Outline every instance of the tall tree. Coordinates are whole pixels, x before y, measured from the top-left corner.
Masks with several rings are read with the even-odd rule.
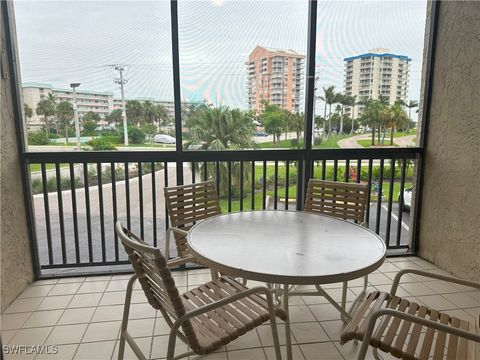
[[[46,98],[49,101],[53,104],[57,103],[56,102],[56,98],[55,95],[51,92],[49,92]]]
[[[300,140],[302,136],[302,132],[304,131],[304,119],[303,114],[295,113],[288,112],[287,116],[287,120],[290,129],[296,132],[296,137],[299,141]]]
[[[136,100],[131,100],[126,102],[126,114],[128,121],[129,124],[138,126],[141,125],[143,119],[144,113],[143,104]]]
[[[163,127],[171,125],[173,122],[173,120],[170,115],[168,109],[164,106],[160,104],[156,105],[156,122],[159,130]]]
[[[339,134],[343,133],[343,108],[341,104],[337,104],[337,105],[335,108],[335,112],[339,117],[339,125],[338,132]]]
[[[122,110],[120,109],[115,109],[105,116],[105,120],[109,125],[111,124],[115,124],[113,125],[117,126],[121,125],[123,121],[122,114]]]
[[[380,113],[385,106],[378,100],[368,99],[363,102],[364,106],[365,106],[360,119],[361,123],[369,127],[372,131],[372,140],[371,144],[375,146],[375,136],[377,128],[380,135],[381,119]]]
[[[408,109],[408,114],[409,122],[407,126],[407,132],[409,129],[409,127],[412,120],[411,119],[411,110],[414,108],[418,107],[419,105],[418,101],[414,100],[410,100],[408,103],[404,103],[405,105]]]
[[[350,135],[352,135],[354,131],[355,112],[355,108],[356,106],[361,104],[363,102],[357,102],[357,95],[353,95],[355,96],[345,96],[344,102],[345,104],[345,106],[347,106],[351,108],[351,115],[350,113],[351,119],[351,126]]]
[[[70,102],[66,101],[63,101],[57,104],[55,111],[56,117],[58,124],[59,127],[63,126],[65,130],[65,144],[68,144],[68,130],[70,123],[73,119],[74,115],[74,111],[73,106]]]
[[[401,102],[397,102],[393,105],[392,105],[390,109],[392,114],[391,133],[391,137],[390,142],[392,146],[393,144],[393,134],[396,129],[404,129],[408,125],[410,121],[405,111],[402,107],[402,106]]]
[[[142,122],[141,120],[142,125],[149,124],[153,124],[156,122],[157,118],[157,109],[155,105],[150,101],[145,101],[142,105],[143,109],[142,118]]]
[[[192,141],[184,146],[199,145],[202,149],[217,151],[249,149],[256,147],[254,141],[252,140],[255,126],[250,117],[244,112],[238,109],[231,109],[225,106],[213,108],[206,105],[198,108],[189,114],[186,125],[190,130]],[[225,196],[228,191],[228,167],[225,162],[221,162],[219,168],[220,176],[219,181],[220,185],[219,188],[221,196]],[[239,189],[240,167],[238,161],[231,163],[231,169],[232,189]],[[205,171],[210,179],[216,179],[217,175],[216,167],[214,163],[202,163],[199,170],[203,173]],[[244,186],[248,185],[250,167],[245,166],[243,169]]]
[[[262,115],[262,122],[264,126],[267,133],[273,134],[274,143],[280,140],[280,136],[282,132],[285,127],[287,118],[285,112],[277,105],[273,105],[266,103],[265,105],[265,109]]]
[[[255,144],[252,139],[254,129],[254,125],[249,118],[243,112],[238,109],[233,109],[224,106],[216,108],[205,107],[188,118],[187,126],[189,127],[193,144],[201,145],[205,150],[226,150],[231,148],[242,149],[253,148]]]
[[[328,135],[330,135],[332,127],[331,124],[331,105],[335,103],[337,98],[337,94],[335,91],[335,86],[332,85],[327,88],[323,87],[324,92],[324,96],[319,97],[325,102],[324,114],[324,118],[327,118],[326,110],[328,104],[329,109],[328,122],[329,124]]]
[[[43,120],[46,133],[48,139],[49,133],[50,120],[49,118],[55,115],[55,104],[50,101],[47,99],[41,99],[37,105],[36,110],[36,114],[40,116],[43,116]]]
[[[92,111],[88,111],[82,118],[82,125],[83,131],[85,135],[94,135],[95,131],[98,122],[101,118],[99,114]]]
[[[24,115],[26,119],[28,119],[32,117],[33,113],[33,111],[28,104],[24,104]]]

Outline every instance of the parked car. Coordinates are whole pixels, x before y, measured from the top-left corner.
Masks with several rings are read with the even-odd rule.
[[[266,137],[269,135],[265,132],[261,131],[255,131],[254,134],[254,136],[259,137]]]
[[[412,194],[412,187],[408,187],[410,188],[405,188],[403,192],[403,202],[404,203],[400,204],[400,195],[399,193],[398,201],[403,211],[410,211],[411,206]]]
[[[171,144],[175,144],[175,138],[169,135],[163,134],[158,134],[154,136],[153,141],[156,143]]]

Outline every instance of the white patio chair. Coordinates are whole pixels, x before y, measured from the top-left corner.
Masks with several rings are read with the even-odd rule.
[[[272,296],[266,287],[249,288],[227,276],[221,276],[212,281],[180,294],[176,286],[166,260],[159,250],[147,244],[117,222],[116,231],[124,246],[135,273],[128,282],[125,301],[118,355],[118,359],[123,360],[126,341],[139,359],[147,359],[128,331],[128,322],[131,299],[134,282],[138,280],[151,306],[162,313],[164,319],[170,328],[166,360],[178,359],[196,354],[203,355],[210,353],[227,344],[265,322],[270,321],[275,350],[276,359],[281,359],[278,335],[275,316],[285,320],[287,316],[283,310],[274,306]],[[177,337],[190,347],[191,351],[175,356],[175,345]]]

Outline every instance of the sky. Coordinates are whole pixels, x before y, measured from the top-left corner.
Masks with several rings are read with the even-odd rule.
[[[80,82],[84,90],[110,91],[119,96],[120,90],[113,80],[118,75],[108,65],[125,63],[125,94],[127,98],[150,97],[160,100],[173,100],[173,87],[170,8],[170,1],[65,1],[17,0],[15,4],[17,31],[22,81],[48,83],[65,89],[71,82]],[[182,99],[193,101],[207,100],[216,105],[246,108],[246,63],[249,54],[257,45],[294,50],[302,54],[307,53],[308,0],[278,1],[178,0],[181,91]],[[343,91],[344,58],[364,53],[373,48],[388,48],[394,54],[408,55],[411,59],[409,98],[419,100],[426,11],[426,1],[359,1],[318,1],[316,65],[317,87],[334,85],[338,91]]]

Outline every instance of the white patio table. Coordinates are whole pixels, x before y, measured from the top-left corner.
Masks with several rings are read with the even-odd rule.
[[[345,288],[347,281],[362,277],[378,269],[384,261],[386,252],[385,244],[378,235],[366,228],[359,225],[331,217],[302,212],[265,210],[259,211],[230,213],[213,217],[198,223],[190,229],[187,238],[191,251],[202,263],[215,270],[224,274],[272,284],[281,284],[283,288],[282,295],[282,304],[288,315],[288,297],[294,295],[322,295],[340,312],[341,319],[347,320],[351,318],[350,311],[345,311],[346,300],[343,296],[341,306],[319,285],[332,283],[343,282]],[[287,359],[292,359],[292,355],[289,318],[285,324]],[[290,287],[297,285],[316,285],[316,292],[294,291]]]

